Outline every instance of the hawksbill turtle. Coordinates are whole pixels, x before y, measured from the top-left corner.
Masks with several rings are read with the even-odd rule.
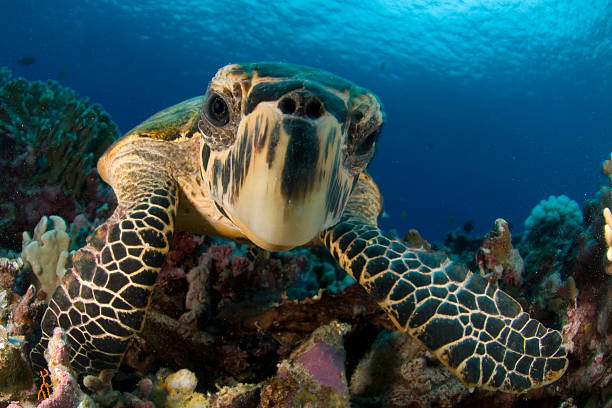
[[[398,329],[418,339],[467,385],[509,392],[521,392],[550,383],[561,377],[568,364],[560,333],[547,328],[524,312],[519,303],[495,285],[438,252],[412,247],[379,229],[376,222],[382,206],[379,188],[366,172],[384,119],[381,103],[373,93],[333,74],[309,67],[280,63],[230,64],[218,70],[205,93],[159,112],[116,141],[98,161],[99,174],[115,191],[119,203],[113,215],[88,238],[87,244],[73,255],[73,266],[53,295],[42,321],[42,338],[31,354],[34,365],[45,366],[43,354],[55,326],[60,326],[68,333],[72,367],[82,374],[116,370],[132,337],[142,329],[154,282],[168,252],[174,230],[187,230],[254,244],[266,250],[277,251],[308,245],[324,245],[343,269],[357,280],[385,311]]]

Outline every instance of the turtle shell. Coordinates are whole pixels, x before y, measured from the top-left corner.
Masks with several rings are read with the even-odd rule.
[[[183,136],[187,136],[192,132],[197,129],[197,123],[203,102],[205,97],[202,95],[187,100],[167,108],[157,113],[149,118],[127,133],[126,136],[135,135],[157,139],[166,140],[173,140]]]

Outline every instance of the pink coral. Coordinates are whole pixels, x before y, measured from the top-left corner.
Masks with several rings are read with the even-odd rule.
[[[131,408],[156,408],[155,404],[151,401],[144,401],[138,397],[134,395],[127,393],[124,396],[124,402],[126,407]]]
[[[36,310],[32,307],[32,303],[36,300],[36,290],[34,286],[30,285],[25,295],[22,297],[14,311],[12,316],[13,323],[10,334],[14,336],[30,334],[33,327],[33,311]]]
[[[346,393],[346,380],[344,377],[344,364],[345,354],[343,349],[328,344],[324,342],[319,338],[315,338],[313,347],[302,354],[295,360],[299,363],[309,372],[313,379],[322,385],[335,388],[340,393]]]
[[[153,382],[149,379],[145,378],[145,379],[140,380],[137,386],[136,395],[140,398],[148,398],[150,393],[151,393],[153,386]]]
[[[321,326],[313,332],[310,338],[293,351],[288,359],[284,360],[279,364],[277,376],[264,382],[262,387],[260,407],[292,406],[327,407],[337,407],[349,406],[349,395],[345,371],[345,354],[342,336],[350,329],[348,325],[333,322],[328,325]]]
[[[155,283],[155,287],[165,293],[171,293],[179,284],[177,281],[184,279],[186,275],[184,269],[177,267],[164,267],[160,272],[157,279]]]
[[[186,276],[186,279],[189,285],[185,299],[185,306],[188,311],[178,319],[182,322],[197,326],[197,319],[204,314],[207,309],[210,302],[210,297],[208,291],[208,285],[210,273],[211,257],[206,253],[200,257],[200,263],[196,266],[190,269]]]
[[[70,363],[69,346],[66,341],[65,332],[60,328],[55,328],[47,350],[44,355],[47,360],[53,390],[52,394],[38,405],[38,408],[61,408],[76,407],[84,396],[70,367]]]
[[[189,283],[189,287],[185,301],[186,308],[189,310],[195,309],[199,306],[207,302],[207,292],[206,288],[209,276],[209,262],[208,264],[204,262],[191,269],[186,276],[187,282]]]
[[[190,255],[200,246],[203,241],[203,238],[188,232],[178,231],[174,233],[174,234],[170,250],[166,258],[166,266],[172,267],[181,262]]]
[[[287,253],[278,258],[260,259],[256,264],[244,257],[238,256],[232,257],[231,245],[210,247],[209,252],[215,261],[215,269],[218,274],[218,279],[213,287],[226,297],[234,301],[242,299],[249,295],[253,297],[259,293],[271,294],[273,299],[279,299],[278,295],[290,286],[299,282],[302,274],[308,267],[308,261],[306,257]]]
[[[233,252],[233,247],[227,243],[222,245],[212,245],[208,250],[208,252],[211,256],[214,262],[215,269],[218,274],[222,273],[231,263],[231,256]]]
[[[248,258],[239,256],[237,256],[232,259],[231,268],[232,276],[237,277],[245,273],[250,272],[249,267],[252,271],[254,265]]]

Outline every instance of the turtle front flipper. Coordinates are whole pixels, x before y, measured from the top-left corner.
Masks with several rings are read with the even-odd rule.
[[[334,227],[322,233],[321,239],[342,268],[357,280],[377,301],[398,328],[416,337],[467,385],[508,392],[521,392],[553,382],[562,375],[568,363],[560,332],[547,328],[524,312],[517,301],[479,275],[473,273],[464,266],[454,263],[442,253],[411,247],[389,235],[383,234],[374,223],[372,213],[367,217],[356,217],[357,209],[365,207],[349,203],[348,216]],[[364,198],[365,183],[356,197]]]
[[[131,163],[131,169],[124,170],[117,193],[119,204],[113,215],[89,237],[87,245],[76,252],[73,258],[73,266],[66,275],[61,286],[54,293],[41,323],[42,337],[30,354],[34,366],[46,367],[44,353],[55,326],[60,326],[66,331],[70,346],[70,359],[73,367],[78,373],[96,374],[103,370],[115,370],[119,365],[131,338],[141,330],[155,280],[167,254],[171,240],[177,203],[177,187],[175,181],[165,172],[150,168],[142,169]]]

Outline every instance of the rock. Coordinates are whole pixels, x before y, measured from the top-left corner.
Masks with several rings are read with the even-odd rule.
[[[11,340],[4,326],[0,325],[0,400],[15,398],[33,386],[33,378],[30,366],[24,356],[22,348],[23,344],[15,340]]]
[[[349,326],[335,321],[315,330],[307,341],[303,343],[291,353],[290,357],[279,364],[278,371],[276,376],[263,383],[259,408],[265,408],[281,406],[300,406],[313,408],[344,407],[349,407],[349,396],[345,370],[345,354],[342,336],[349,330]]]

